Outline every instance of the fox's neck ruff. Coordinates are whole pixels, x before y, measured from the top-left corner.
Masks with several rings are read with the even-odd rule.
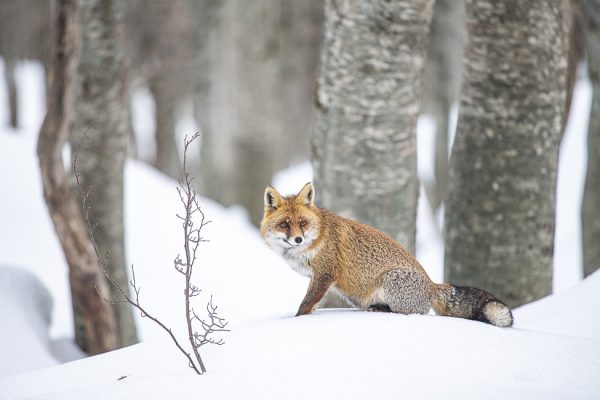
[[[305,233],[304,240],[301,244],[295,244],[279,234],[271,232],[267,232],[265,239],[267,243],[273,250],[282,255],[284,259],[291,267],[295,271],[304,276],[312,277],[312,271],[310,267],[310,261],[318,252],[320,245],[316,231]]]

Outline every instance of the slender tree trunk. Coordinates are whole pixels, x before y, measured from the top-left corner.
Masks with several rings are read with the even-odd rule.
[[[110,304],[106,303],[96,292],[96,288],[105,294],[109,293],[105,280],[101,274],[76,195],[70,183],[70,177],[63,167],[62,150],[68,138],[73,118],[73,114],[81,30],[79,0],[58,0],[56,7],[54,55],[50,75],[50,89],[48,94],[47,113],[40,132],[37,150],[40,164],[45,199],[68,264],[75,324],[75,338],[78,345],[85,351],[91,354],[97,354],[114,349],[117,345],[117,339],[114,313]]]
[[[448,147],[451,106],[458,101],[460,85],[462,77],[463,50],[466,38],[465,15],[465,0],[437,0],[435,6],[432,20],[427,59],[425,67],[422,112],[431,113],[436,122],[435,137],[435,149],[434,166],[435,182],[424,182],[428,199],[432,208],[435,212],[441,205],[446,192],[448,175]]]
[[[176,93],[174,93],[172,83],[169,78],[169,73],[178,73],[170,68],[163,68],[150,81],[149,86],[154,98],[156,106],[156,111],[155,115],[156,125],[155,137],[156,143],[156,156],[154,164],[158,170],[176,179],[180,178],[181,172],[181,166],[177,146],[175,139],[176,121]],[[164,61],[168,63],[168,59]]]
[[[90,220],[95,223],[94,236],[100,251],[117,283],[124,289],[129,287],[125,258],[124,241],[123,178],[128,138],[128,113],[127,90],[124,84],[125,80],[122,44],[124,2],[118,0],[82,0],[82,19],[84,28],[82,34],[82,53],[78,68],[79,75],[76,106],[77,116],[74,127],[73,148],[78,152],[79,170],[84,188],[91,190],[88,202],[90,209]],[[127,304],[115,305],[119,346],[125,346],[138,342],[131,306]],[[113,299],[121,299],[121,295],[115,287],[110,287]]]
[[[281,8],[282,12],[281,23],[282,36],[281,53],[281,85],[283,109],[282,116],[282,124],[284,128],[279,135],[281,143],[278,152],[281,156],[277,163],[278,168],[285,167],[293,163],[308,159],[310,155],[309,144],[313,118],[314,91],[316,84],[322,38],[324,6],[322,0],[284,0]]]
[[[10,57],[5,57],[5,80],[7,88],[8,94],[9,106],[10,120],[9,122],[11,127],[16,128],[19,126],[18,119],[18,96],[15,78],[15,60]]]
[[[585,18],[585,39],[587,54],[589,76],[593,86],[593,96],[588,129],[588,161],[584,195],[582,206],[582,229],[583,245],[584,275],[586,276],[592,273],[600,267],[600,215],[599,211],[600,203],[600,0],[583,0],[583,6]]]
[[[258,193],[271,182],[273,175],[279,166],[277,162],[278,139],[283,129],[281,115],[284,110],[281,107],[279,70],[281,49],[279,39],[281,23],[281,3],[268,0],[254,0],[250,5],[244,0],[232,1],[227,11],[231,16],[232,26],[230,26],[232,44],[231,48],[236,50],[231,59],[231,81],[236,85],[224,87],[228,94],[224,98],[230,107],[231,117],[221,113],[222,118],[235,118],[232,129],[234,155],[233,160],[233,173],[234,200],[247,207],[251,222],[258,226],[262,217],[263,200]]]
[[[559,147],[565,115],[569,12],[567,1],[534,0],[525,2],[514,0],[491,1],[467,1],[467,25],[469,38],[465,53],[465,65],[458,127],[450,162],[449,189],[446,204],[446,227],[445,276],[448,281],[457,284],[475,286],[490,291],[514,307],[548,295],[552,287],[552,267],[555,215],[555,197]]]
[[[193,3],[193,11],[197,22],[194,33],[196,52],[196,71],[194,85],[194,114],[201,130],[200,168],[197,174],[200,178],[199,192],[224,204],[230,204],[234,201],[231,186],[227,179],[232,174],[230,161],[233,157],[232,142],[231,137],[227,136],[231,130],[224,130],[215,123],[219,96],[217,83],[228,79],[227,72],[220,65],[219,61],[227,49],[222,46],[223,40],[221,33],[221,27],[223,23],[223,3],[219,0],[198,0]]]
[[[213,57],[203,60],[211,65],[207,69],[211,77],[207,87],[208,96],[198,105],[203,135],[201,161],[202,193],[225,204],[241,204],[247,209],[252,222],[258,224],[262,215],[262,198],[259,192],[270,183],[276,168],[278,138],[281,133],[281,99],[278,93],[280,81],[279,66],[279,53],[280,3],[269,0],[257,0],[250,2],[235,0],[219,5],[215,32],[217,49],[214,43],[207,43],[204,51]]]
[[[416,121],[420,106],[423,69],[433,1],[359,2],[348,0],[327,0],[325,12],[325,39],[316,101],[317,112],[312,144],[316,188],[321,204],[345,216],[373,226],[387,233],[414,253],[415,247],[415,228],[418,186],[416,171]]]
[[[584,20],[582,9],[582,5],[580,0],[569,0],[571,15],[570,27],[569,31],[568,58],[567,89],[567,98],[565,106],[565,110],[567,117],[565,120],[565,125],[566,125],[571,107],[571,103],[575,84],[577,79],[578,66],[585,56]]]

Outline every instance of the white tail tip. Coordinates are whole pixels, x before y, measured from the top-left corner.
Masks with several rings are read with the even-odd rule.
[[[484,305],[483,312],[488,321],[492,324],[499,327],[511,327],[513,323],[513,319],[512,314],[508,306],[498,301],[491,301]]]

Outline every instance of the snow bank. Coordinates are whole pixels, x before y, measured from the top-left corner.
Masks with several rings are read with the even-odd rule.
[[[3,360],[0,364],[0,376],[24,372],[32,369],[53,366],[59,362],[51,355],[51,344],[48,335],[52,306],[52,299],[48,291],[34,275],[20,268],[0,266],[0,296],[2,307],[0,314],[1,337],[0,342],[0,352]]]
[[[523,306],[515,310],[514,314],[517,327],[560,334],[600,339],[600,270],[585,279],[577,286],[564,292],[553,295]]]
[[[0,399],[91,399],[124,398],[130,399],[201,398],[235,399],[240,398],[280,399],[335,398],[355,399],[400,397],[404,398],[531,399],[597,398],[600,394],[597,376],[600,366],[600,341],[515,329],[501,329],[477,322],[433,316],[405,316],[344,310],[325,310],[312,315],[296,318],[280,318],[248,325],[232,332],[226,346],[205,350],[205,359],[209,372],[200,377],[194,375],[179,354],[171,352],[167,343],[145,343],[104,355],[0,380]]]

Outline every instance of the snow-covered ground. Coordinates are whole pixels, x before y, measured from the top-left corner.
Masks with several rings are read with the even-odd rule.
[[[600,398],[600,273],[577,285],[581,270],[577,226],[581,190],[574,186],[581,181],[584,162],[582,154],[585,106],[589,108],[589,84],[579,82],[573,106],[578,105],[575,124],[568,129],[562,149],[555,265],[555,287],[560,293],[515,310],[516,328],[502,329],[471,321],[431,316],[405,316],[332,309],[292,319],[308,282],[288,268],[261,240],[240,209],[223,207],[208,199],[201,199],[202,209],[212,222],[204,230],[209,241],[201,246],[197,269],[197,284],[206,291],[197,300],[200,310],[212,293],[221,315],[229,319],[231,332],[223,335],[227,345],[202,349],[209,373],[199,378],[190,370],[167,337],[148,320],[137,317],[143,343],[111,353],[58,365],[62,361],[78,357],[69,346],[72,331],[67,269],[43,202],[34,144],[43,113],[40,68],[27,62],[20,70],[19,85],[27,89],[21,99],[24,128],[17,132],[7,129],[4,92],[0,82],[0,299],[4,305],[0,320],[0,399],[86,399],[125,398],[130,399],[199,398],[366,398],[370,397],[445,398]],[[180,210],[175,183],[142,163],[129,161],[126,172],[126,240],[128,261],[134,265],[143,303],[177,332],[183,332],[182,283],[173,269],[173,259],[180,251],[181,227],[174,214]],[[440,281],[443,250],[438,231],[424,203],[420,202],[418,256],[433,278]],[[306,164],[277,175],[273,183],[283,192],[296,192],[310,177],[310,167]],[[422,158],[430,135],[426,119],[419,132]]]

